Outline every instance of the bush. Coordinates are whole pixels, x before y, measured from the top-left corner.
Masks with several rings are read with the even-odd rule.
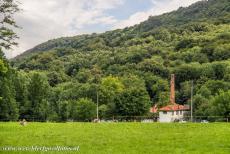
[[[94,102],[93,104],[93,101],[89,99],[83,98],[82,98],[78,100],[75,105],[76,105],[76,109],[77,110],[73,111],[72,116],[74,120],[83,121],[92,121],[96,116],[96,106]]]

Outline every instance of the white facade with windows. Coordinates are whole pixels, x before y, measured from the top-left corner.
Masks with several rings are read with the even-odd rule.
[[[169,122],[182,121],[184,118],[184,116],[187,111],[179,110],[175,111],[160,111],[159,114],[159,122]]]

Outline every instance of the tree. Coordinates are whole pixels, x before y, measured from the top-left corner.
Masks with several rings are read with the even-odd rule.
[[[115,98],[115,108],[117,115],[128,116],[140,116],[144,115],[149,111],[150,105],[150,100],[148,94],[146,90],[141,88],[131,88],[126,90],[120,94]]]
[[[226,82],[222,80],[209,80],[203,85],[206,86],[208,88],[212,95],[218,94],[217,93],[221,90],[226,91],[230,89],[230,83],[228,82]]]
[[[118,77],[108,76],[109,77],[102,78],[102,80],[100,86],[100,100],[101,102],[106,104],[111,103],[115,103],[113,102],[115,97],[124,90],[124,86],[122,82]]]
[[[162,62],[163,62],[163,60],[160,56],[160,60],[157,60],[157,59],[153,57],[152,59],[146,59],[140,63],[138,64],[138,68],[142,71],[146,72],[150,72],[154,74],[154,75],[158,75],[163,77],[167,77],[169,73],[165,66],[164,66]]]
[[[31,107],[31,105],[28,99],[28,89],[29,79],[26,73],[22,72],[17,72],[14,78],[15,95],[15,98],[19,106],[19,111],[20,117],[18,118],[23,119],[28,119],[29,117],[29,111]]]
[[[180,85],[179,94],[178,92],[179,96],[178,94],[177,97],[176,102],[180,103],[184,103],[183,104],[187,102],[190,98],[191,94],[191,81],[184,81],[186,82],[182,82]]]
[[[111,116],[109,114],[109,110],[108,105],[103,104],[99,106],[99,115],[100,119],[101,119]]]
[[[69,113],[70,115],[69,110],[69,105],[68,101],[60,101],[58,102],[59,108],[59,119],[62,121],[67,121],[69,117]]]
[[[44,74],[36,72],[32,72],[31,74],[30,72],[31,77],[30,82],[28,87],[29,95],[29,100],[31,103],[31,108],[30,110],[31,114],[35,120],[41,120],[43,121],[47,119],[48,107],[48,99],[50,87],[46,76]]]
[[[164,28],[159,28],[159,29],[153,31],[152,34],[156,40],[161,40],[167,42],[171,40],[171,36],[170,32],[166,29]]]
[[[151,89],[153,93],[153,101],[156,103],[165,103],[163,102],[168,100],[167,99],[165,100],[162,99],[162,95],[161,94],[169,91],[169,86],[168,81],[163,79],[159,77],[156,77],[155,75],[154,81],[151,87]]]
[[[7,72],[8,68],[6,67],[4,62],[2,62],[4,61],[0,59],[0,75],[1,75]]]
[[[18,4],[15,0],[1,0],[0,3],[0,11],[1,15],[0,22],[0,50],[3,48],[7,49],[11,48],[12,45],[16,45],[15,39],[18,38],[16,34],[12,29],[13,28],[18,27],[16,24],[15,20],[13,19],[13,15],[17,12],[19,11]]]
[[[89,81],[91,78],[91,81],[93,77],[89,69],[83,69],[79,70],[79,71],[76,75],[76,79],[81,83],[85,83]]]
[[[47,74],[47,75],[50,86],[54,87],[55,86],[58,84],[63,83],[61,82],[67,81],[67,78],[65,73],[61,71],[52,71]]]
[[[0,119],[3,120],[10,120],[14,121],[18,119],[19,113],[18,104],[16,103],[15,96],[14,86],[12,80],[9,78],[10,74],[8,73],[7,77],[0,77],[0,95],[2,98],[0,100]]]
[[[13,0],[1,0],[0,3],[0,55],[0,85],[1,83],[0,90],[0,118],[3,120],[17,120],[19,115],[18,110],[18,104],[16,103],[15,96],[14,85],[12,80],[11,75],[14,76],[13,72],[12,71],[8,71],[9,67],[6,59],[4,58],[3,49],[10,49],[12,45],[16,45],[15,38],[16,40],[17,36],[16,33],[12,30],[13,28],[18,27],[15,22],[13,18],[14,12],[15,14],[18,10],[19,11],[17,3]]]
[[[206,98],[210,98],[211,94],[211,92],[206,86],[202,86],[197,92],[197,94],[199,94],[204,97]]]
[[[176,84],[179,85],[179,83],[190,80],[194,80],[199,79],[199,76],[200,78],[202,72],[201,71],[201,65],[198,63],[191,63],[189,64],[184,64],[179,66],[175,68],[174,73],[175,75],[176,73]]]
[[[210,101],[206,98],[203,96],[199,94],[195,95],[193,99],[194,99],[194,111],[196,116],[210,116],[212,115],[211,108],[212,107]]]
[[[94,117],[96,117],[96,106],[94,102],[93,104],[93,101],[89,99],[85,98],[82,98],[78,100],[75,105],[76,109],[72,114],[73,119],[81,121],[89,121],[93,120]]]
[[[225,91],[220,91],[219,95],[216,95],[212,101],[213,109],[215,114],[219,116],[229,117],[230,115],[230,91],[223,92]]]
[[[186,52],[182,52],[181,56],[181,60],[182,58],[186,63],[193,62],[205,63],[209,61],[209,60],[206,54],[202,53],[201,52],[201,47],[197,46],[194,47],[190,49],[187,49]]]
[[[150,98],[147,91],[146,92],[145,84],[144,80],[139,78],[140,77],[133,75],[129,74],[121,78],[122,82],[124,86],[124,90],[121,93],[117,94],[114,100],[114,106],[113,104],[109,104],[109,112],[117,115],[128,116],[137,116],[144,115],[147,111],[148,113],[151,102],[150,104]],[[110,110],[112,109],[113,111]]]

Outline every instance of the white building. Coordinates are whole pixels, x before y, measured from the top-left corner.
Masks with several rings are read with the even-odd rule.
[[[159,109],[159,122],[173,122],[180,121],[184,120],[184,118],[189,109],[189,107],[187,106],[176,104],[170,104],[172,105],[168,105]]]

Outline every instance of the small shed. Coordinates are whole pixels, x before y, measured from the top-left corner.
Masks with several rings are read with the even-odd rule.
[[[159,122],[171,122],[180,121],[184,120],[184,116],[185,116],[189,109],[189,106],[182,105],[176,104],[171,104],[166,106],[165,106],[159,109]]]

